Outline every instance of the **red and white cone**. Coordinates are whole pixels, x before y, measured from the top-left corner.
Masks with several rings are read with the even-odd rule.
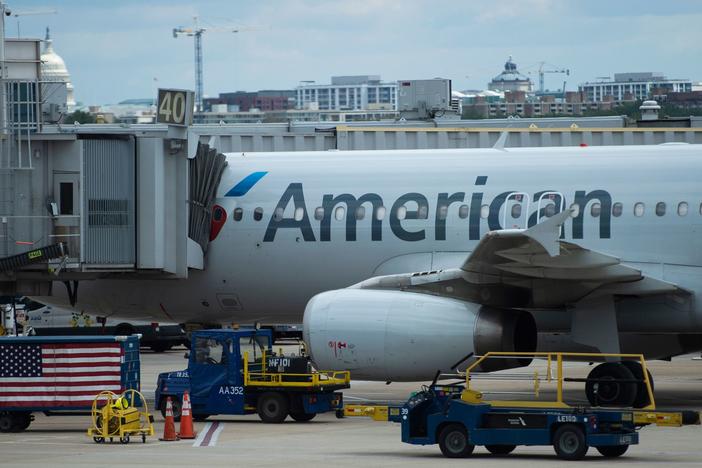
[[[164,429],[163,437],[158,440],[165,441],[174,441],[178,440],[178,436],[176,435],[175,428],[173,413],[172,403],[171,396],[167,397],[166,410]]]
[[[182,439],[193,439],[196,437],[196,433],[194,432],[191,405],[189,397],[189,394],[186,390],[183,395],[182,409],[180,423],[180,431],[177,435]]]

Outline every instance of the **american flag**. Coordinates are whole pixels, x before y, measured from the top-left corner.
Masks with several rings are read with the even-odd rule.
[[[118,393],[122,392],[120,367],[123,359],[122,349],[120,343],[63,343],[41,344],[13,344],[0,342],[0,407],[66,407],[89,406],[96,395],[102,391],[108,390]]]

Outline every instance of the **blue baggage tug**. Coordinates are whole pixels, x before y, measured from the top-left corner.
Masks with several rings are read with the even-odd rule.
[[[493,455],[507,455],[520,445],[551,445],[559,458],[566,460],[582,460],[589,448],[594,446],[604,457],[617,457],[623,455],[630,445],[639,443],[638,429],[651,424],[674,427],[690,424],[700,424],[700,415],[696,412],[666,412],[656,411],[651,384],[642,355],[565,353],[502,353],[494,352],[480,357],[468,367],[465,373],[465,384],[437,385],[435,381],[415,394],[402,406],[347,405],[344,409],[345,416],[369,416],[378,421],[387,420],[401,423],[403,442],[418,445],[438,444],[443,455],[450,458],[461,458],[470,456],[476,446],[483,446]],[[563,357],[574,359],[597,360],[612,358],[637,362],[644,371],[642,380],[620,381],[607,380],[605,384],[639,385],[648,397],[646,406],[641,409],[570,406],[563,401],[563,382],[602,383],[591,379],[563,378]],[[556,400],[550,401],[484,400],[482,393],[471,388],[471,371],[477,369],[486,358],[542,358],[547,364],[546,381],[556,383]],[[539,395],[541,381],[535,372],[534,379],[535,396]],[[556,377],[552,377],[552,365],[556,365]]]
[[[194,420],[205,420],[209,415],[225,414],[241,415],[257,413],[264,422],[279,423],[285,420],[288,415],[296,421],[309,421],[319,413],[343,410],[343,396],[338,390],[350,387],[350,372],[313,371],[307,356],[286,356],[272,351],[273,337],[272,329],[235,329],[202,330],[193,332],[187,370],[159,374],[155,398],[156,404],[164,413],[167,397],[171,397],[174,415],[177,421],[180,416],[183,393],[189,391]]]

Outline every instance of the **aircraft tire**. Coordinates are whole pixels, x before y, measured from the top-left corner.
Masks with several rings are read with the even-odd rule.
[[[633,405],[637,395],[637,384],[634,382],[622,382],[634,380],[634,374],[626,367],[623,364],[615,362],[607,362],[598,365],[589,373],[585,388],[587,398],[591,405],[596,406],[618,406],[629,407]],[[597,380],[592,382],[590,379]]]
[[[642,382],[637,383],[637,390],[636,397],[633,404],[633,407],[638,408],[642,408],[650,404],[650,401],[645,383],[643,381],[643,372],[641,364],[637,361],[622,361],[621,364],[628,368],[632,373],[635,379],[641,380]],[[648,376],[651,386],[651,390],[654,391],[654,382],[651,373],[647,370]]]

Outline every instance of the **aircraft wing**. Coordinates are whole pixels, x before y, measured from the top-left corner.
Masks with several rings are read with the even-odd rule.
[[[639,270],[621,264],[620,259],[584,248],[574,243],[560,240],[562,224],[571,216],[571,210],[565,210],[528,229],[510,229],[493,231],[486,234],[460,268],[375,277],[352,286],[359,288],[397,289],[448,296],[499,307],[544,308],[561,307],[576,303],[584,299],[593,299],[602,295],[647,295],[677,292],[681,291],[676,285],[643,275]]]

